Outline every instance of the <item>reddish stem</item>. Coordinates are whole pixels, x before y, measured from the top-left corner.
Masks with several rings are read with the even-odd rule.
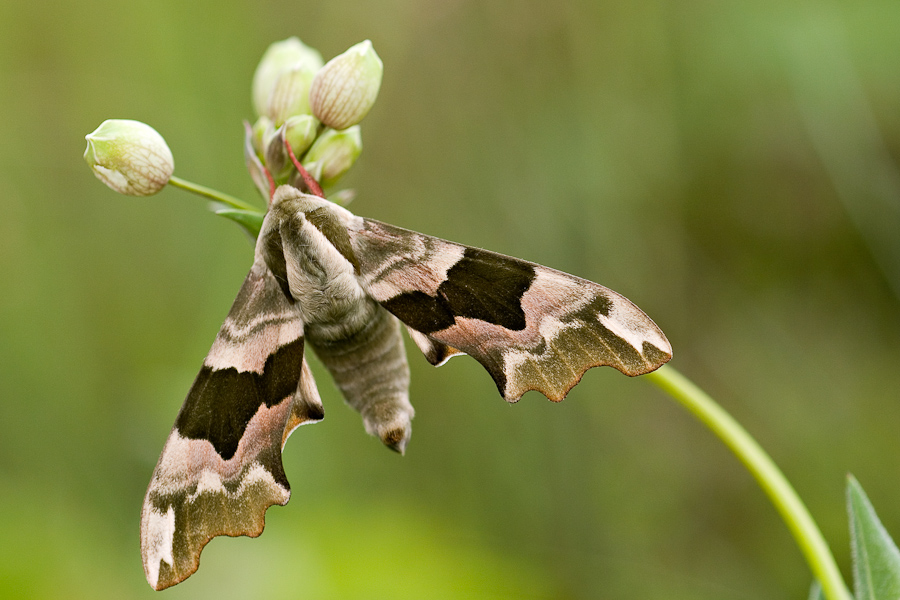
[[[293,164],[298,171],[307,187],[311,193],[322,198],[325,197],[322,189],[319,184],[300,163],[297,159],[287,139],[285,139],[284,143]]]
[[[274,195],[276,188],[276,184],[274,179],[267,167],[263,166],[263,171],[269,183],[269,205],[271,205],[272,199]]]

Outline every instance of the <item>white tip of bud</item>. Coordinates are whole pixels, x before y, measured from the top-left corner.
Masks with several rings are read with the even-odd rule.
[[[285,73],[294,70],[300,70],[308,75],[305,88],[301,92],[303,98],[299,102],[304,104],[308,115],[308,98],[309,84],[315,74],[323,65],[322,57],[318,51],[307,46],[295,37],[271,44],[264,54],[254,74],[252,86],[252,96],[254,108],[259,116],[266,115],[277,121],[270,113],[273,93],[278,82]],[[278,110],[284,110],[285,104],[291,104],[290,98],[286,103],[283,98],[279,103]],[[288,114],[282,117],[281,121],[292,115]]]
[[[359,126],[355,126],[339,131],[331,129],[326,131],[316,139],[304,158],[303,165],[324,187],[334,183],[352,167],[362,150],[361,134]]]
[[[333,129],[342,130],[359,123],[366,115],[374,104],[380,87],[383,71],[383,65],[369,40],[365,40],[329,61],[316,75],[310,91],[310,104],[313,114],[322,122]]]
[[[106,120],[95,131],[85,136],[87,143],[84,158],[97,177],[110,188],[122,194],[133,196],[148,196],[159,192],[168,182],[174,170],[174,161],[173,156],[164,139],[155,129],[141,122],[130,120]]]

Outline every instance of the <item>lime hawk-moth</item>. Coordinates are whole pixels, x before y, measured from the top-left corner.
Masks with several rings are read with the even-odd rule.
[[[160,590],[182,581],[197,569],[202,547],[216,535],[260,535],[268,506],[288,503],[290,488],[281,461],[282,447],[296,426],[321,420],[325,413],[304,353],[306,345],[313,348],[349,404],[361,413],[366,430],[402,454],[409,438],[414,411],[408,399],[409,371],[401,335],[401,322],[431,364],[439,365],[458,353],[469,354],[484,366],[507,401],[516,402],[527,390],[536,390],[559,402],[590,367],[609,365],[632,377],[652,371],[672,358],[671,345],[655,323],[626,298],[598,284],[526,261],[446,241],[357,216],[335,204],[286,185],[277,188],[257,240],[253,265],[178,415],[151,480],[142,509],[141,546],[145,573],[151,586]]]

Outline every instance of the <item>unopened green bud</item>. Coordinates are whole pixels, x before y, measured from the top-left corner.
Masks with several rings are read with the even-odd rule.
[[[254,74],[252,86],[252,95],[254,108],[259,116],[267,114],[271,96],[276,83],[283,73],[292,69],[300,67],[305,67],[314,74],[322,67],[323,63],[320,53],[304,44],[295,36],[285,40],[271,44],[263,56]]]
[[[263,139],[263,159],[266,166],[270,173],[277,178],[284,174],[288,165],[288,157],[285,149],[282,135],[284,127],[282,126],[276,129],[271,127],[265,132]]]
[[[133,196],[148,196],[159,192],[168,182],[174,170],[173,156],[165,141],[159,133],[151,127],[141,122],[130,120],[106,120],[95,131],[85,136],[87,143],[84,158],[97,177],[110,188],[122,194]]]
[[[310,115],[299,115],[287,119],[283,125],[284,131],[283,137],[287,140],[296,157],[300,157],[311,145],[316,138],[319,123],[317,119]]]
[[[310,91],[310,103],[313,114],[322,122],[333,129],[342,130],[359,123],[367,114],[375,102],[381,83],[383,71],[383,65],[369,40],[365,40],[329,61],[316,75]]]
[[[287,119],[283,125],[276,130],[269,129],[264,136],[265,159],[266,165],[274,176],[281,177],[291,166],[291,162],[285,146],[285,140],[289,142],[296,158],[302,156],[314,141],[316,137],[318,126],[318,121],[310,115],[299,115]]]
[[[340,131],[330,129],[318,137],[304,158],[303,165],[323,186],[331,185],[350,169],[360,154],[362,149],[360,129],[357,125]]]
[[[252,145],[255,151],[261,154],[264,152],[265,146],[263,142],[266,135],[269,130],[274,130],[272,122],[267,116],[260,116],[252,127]]]

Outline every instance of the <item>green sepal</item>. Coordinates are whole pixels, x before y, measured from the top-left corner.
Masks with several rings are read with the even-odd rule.
[[[214,209],[215,215],[220,215],[237,223],[255,240],[258,236],[262,226],[265,214],[260,212],[230,208]]]
[[[878,518],[869,500],[857,480],[851,474],[848,478],[847,498],[853,559],[853,568],[856,600],[895,600],[900,597],[900,552]]]
[[[248,121],[244,121],[245,133],[244,148],[245,162],[252,179],[261,196],[268,202],[270,201],[270,188],[265,168],[257,155],[253,145],[254,134],[251,126]]]

